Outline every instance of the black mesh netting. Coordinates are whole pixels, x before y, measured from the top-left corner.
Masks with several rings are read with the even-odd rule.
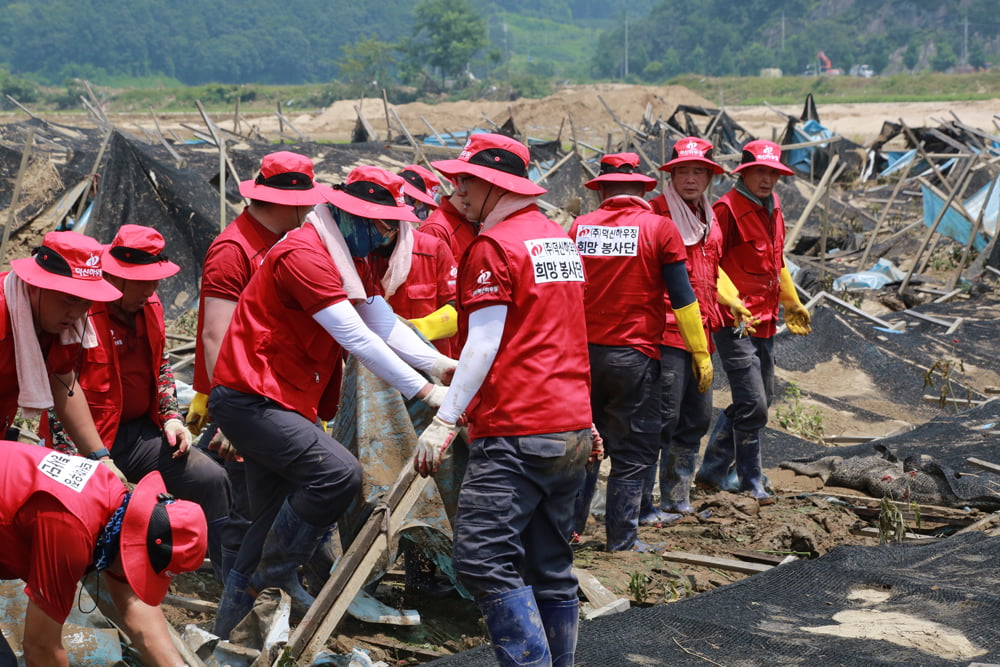
[[[794,562],[670,605],[661,605],[581,622],[575,665],[582,666],[724,665],[729,666],[774,665],[934,665],[1000,662],[1000,538],[971,532],[924,546],[899,545],[872,547],[843,546],[816,560]],[[430,663],[468,667],[496,665],[491,649],[484,647]]]

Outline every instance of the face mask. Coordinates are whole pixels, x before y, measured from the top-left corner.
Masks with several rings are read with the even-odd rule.
[[[389,244],[391,240],[381,234],[370,220],[354,215],[328,204],[352,256],[360,259],[365,258],[375,249]]]

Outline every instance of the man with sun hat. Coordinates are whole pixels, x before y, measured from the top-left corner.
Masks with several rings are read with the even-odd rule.
[[[772,141],[754,139],[743,147],[741,163],[732,172],[740,177],[734,187],[716,202],[713,208],[722,232],[722,256],[720,267],[729,277],[752,316],[759,321],[752,333],[742,331],[729,311],[722,309],[724,327],[713,336],[731,387],[732,401],[719,416],[705,451],[704,459],[695,479],[696,484],[709,488],[725,487],[731,466],[735,465],[739,491],[747,492],[761,504],[774,503],[774,497],[766,490],[761,460],[759,431],[766,425],[773,393],[774,371],[773,342],[780,304],[789,332],[804,336],[811,331],[809,312],[801,303],[783,257],[785,227],[779,198],[773,191],[779,177],[795,173],[780,161],[782,149]]]
[[[680,331],[681,344],[691,352],[688,361],[699,391],[706,391],[712,381],[712,369],[700,311],[685,268],[686,252],[677,228],[654,210],[642,196],[656,186],[656,180],[642,173],[637,153],[605,154],[600,161],[600,174],[585,183],[586,188],[599,191],[602,203],[596,211],[576,218],[570,230],[583,259],[587,277],[585,299],[592,385],[591,403],[595,425],[604,440],[606,453],[612,463],[607,485],[606,531],[608,551],[648,549],[638,538],[640,501],[648,470],[655,465],[659,451],[661,386],[660,349],[668,302]],[[581,492],[577,510],[577,533],[585,522],[598,471],[592,470]],[[653,519],[664,523],[678,518],[653,511]]]
[[[467,334],[453,381],[437,414],[419,439],[414,464],[420,475],[434,474],[456,433],[458,419],[466,412],[470,441],[468,466],[460,490],[454,529],[453,561],[458,577],[477,600],[501,665],[530,664],[572,665],[576,642],[578,617],[578,583],[572,572],[573,552],[566,540],[572,519],[573,503],[591,448],[590,382],[583,300],[584,272],[577,249],[564,230],[541,214],[535,198],[546,191],[527,177],[530,155],[526,146],[502,134],[473,134],[457,159],[435,162],[431,165],[457,185],[453,200],[461,202],[466,219],[482,227],[460,260],[457,294],[460,331]]]
[[[713,351],[711,334],[723,327],[719,303],[727,306],[737,321],[746,321],[752,331],[752,319],[725,274],[718,267],[721,255],[721,233],[707,194],[713,179],[725,171],[715,160],[713,143],[699,137],[691,136],[676,140],[671,151],[671,159],[659,168],[671,175],[661,194],[650,201],[654,211],[668,217],[679,232],[687,252],[686,268],[690,282],[701,307],[702,322],[709,345],[708,353]],[[661,344],[662,400],[662,422],[660,442],[662,456],[659,469],[660,499],[659,512],[688,514],[694,510],[690,502],[690,489],[695,472],[701,440],[709,428],[712,415],[712,390],[700,391],[691,366],[692,358],[685,345],[667,296],[666,323]],[[648,523],[658,513],[651,500],[657,469],[655,465],[649,470],[640,510],[640,524]]]
[[[40,447],[2,440],[0,448],[0,579],[22,579],[28,599],[22,645],[26,665],[67,665],[67,655],[62,643],[62,628],[74,604],[79,580],[95,570],[121,615],[125,632],[148,666],[179,667],[185,664],[174,646],[160,605],[174,575],[199,569],[206,553],[206,521],[199,505],[171,497],[157,471],[143,477],[130,493],[107,467],[91,460]],[[0,634],[0,665],[17,664],[10,649]]]
[[[89,422],[92,435],[84,438],[92,447],[88,452],[101,448],[100,441],[90,419],[85,395],[78,387],[77,362],[83,349],[97,347],[98,341],[86,314],[92,303],[120,299],[123,293],[104,279],[101,264],[102,246],[93,239],[74,232],[48,232],[32,256],[13,260],[10,272],[0,274],[0,365],[8,371],[4,382],[0,384],[0,436],[15,440],[14,419],[20,406],[22,416],[29,419],[41,416],[42,412],[53,407],[69,429],[85,429]],[[121,476],[108,456],[101,461]],[[63,355],[64,348],[72,349],[73,355]]]
[[[48,443],[64,451],[74,451],[95,460],[109,455],[128,481],[135,482],[154,470],[160,471],[168,490],[177,497],[199,503],[208,519],[210,556],[216,568],[221,566],[221,531],[229,517],[231,485],[224,469],[199,448],[191,448],[191,437],[179,412],[172,369],[167,357],[163,308],[155,292],[160,280],[176,274],[181,268],[167,258],[164,237],[153,228],[125,223],[101,254],[105,279],[123,294],[120,299],[91,306],[89,316],[101,345],[84,351],[82,356],[72,347],[59,348],[74,362],[79,362],[79,382],[84,391],[94,424],[99,434],[99,448],[95,450],[87,438],[78,443],[64,432],[55,414],[49,414]]]
[[[313,162],[306,156],[288,151],[279,151],[263,156],[258,176],[240,183],[240,193],[251,202],[216,238],[207,251],[203,264],[199,300],[193,387],[196,393],[185,417],[189,427],[197,435],[210,420],[207,405],[213,371],[221,344],[240,296],[272,245],[287,232],[300,226],[312,207],[325,201],[330,187],[316,182]],[[212,428],[204,434],[202,444],[217,452],[224,463],[232,483],[232,504],[230,520],[224,531],[222,562],[218,574],[223,581],[239,549],[249,522],[249,511],[243,466],[223,434]]]
[[[328,193],[329,206],[318,206],[300,229],[293,230],[273,246],[241,297],[220,350],[209,403],[211,414],[245,460],[252,521],[227,577],[215,624],[215,633],[224,638],[252,607],[254,595],[266,587],[277,587],[291,594],[294,610],[304,612],[314,600],[300,585],[296,568],[305,563],[360,490],[362,471],[356,458],[316,423],[333,418],[339,399],[341,359],[345,350],[408,398],[420,398],[437,408],[444,390],[414,371],[414,367],[438,377],[453,365],[398,319],[368,279],[359,276],[353,261],[386,244],[402,225],[418,221],[403,197],[403,178],[376,167],[363,166],[353,169],[344,185]]]

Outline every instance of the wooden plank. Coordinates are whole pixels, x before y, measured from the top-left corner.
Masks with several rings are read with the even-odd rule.
[[[860,528],[853,528],[850,532],[855,535],[878,539],[880,536],[879,529],[872,527],[864,527]],[[941,538],[932,536],[906,532],[903,541],[921,541],[926,543],[940,540]]]
[[[821,196],[828,191],[830,184],[833,180],[833,175],[839,162],[839,154],[834,154],[829,163],[817,187],[795,225],[785,239],[784,248],[786,252],[792,248],[800,233],[802,228],[813,209],[819,202]]]
[[[939,404],[943,403],[947,405],[951,405],[967,407],[973,407],[981,405],[987,401],[972,399],[965,399],[950,397],[944,397],[929,395],[924,395],[922,398],[924,404]]]
[[[453,654],[448,652],[438,651],[410,645],[385,636],[379,637],[375,637],[360,635],[351,635],[352,639],[372,645],[384,648],[396,652],[404,652],[420,658],[435,659],[446,657]]]
[[[660,556],[667,561],[732,571],[748,574],[755,574],[772,569],[774,566],[748,562],[726,558],[722,558],[686,552],[667,551]]]
[[[168,593],[163,600],[163,604],[201,613],[216,615],[218,608],[218,604],[213,602],[196,599]]]
[[[16,222],[16,216],[17,204],[20,197],[24,175],[28,166],[35,133],[35,127],[30,127],[23,151],[22,152],[20,165],[15,182],[12,196],[8,211],[9,213],[7,223],[4,227],[2,233],[2,240],[0,240],[0,264],[5,261],[6,253],[10,235]]]
[[[995,473],[1000,475],[1000,465],[990,462],[973,457],[966,458],[966,463],[980,469]]]
[[[757,551],[741,550],[731,550],[733,556],[741,560],[753,562],[775,566],[781,564],[785,559],[787,555],[782,555],[770,554]]]
[[[609,590],[593,575],[587,571],[573,566],[572,571],[578,580],[580,588],[587,600],[595,607],[602,607],[615,602],[620,597]]]
[[[389,548],[389,536],[395,533],[432,478],[419,478],[411,463],[407,463],[400,472],[396,481],[356,536],[300,624],[294,630],[285,649],[274,663],[275,667],[286,663],[289,658],[296,664],[310,664],[337,626],[384,552]],[[384,532],[383,525],[388,513],[388,530]]]

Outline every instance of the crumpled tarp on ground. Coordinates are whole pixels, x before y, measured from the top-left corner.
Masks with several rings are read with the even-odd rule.
[[[432,419],[434,411],[420,400],[406,402],[398,392],[351,357],[345,366],[340,408],[332,425],[332,435],[358,457],[365,472],[361,500],[350,508],[338,523],[345,548],[396,480],[403,467],[411,465],[418,435]],[[454,572],[451,557],[452,532],[451,523],[457,503],[458,492],[467,462],[467,449],[456,439],[450,456],[446,457],[435,479],[409,513],[396,536],[417,546],[462,593],[467,595]],[[387,558],[382,558],[371,579],[376,580],[391,567],[396,557],[394,548]]]
[[[63,627],[63,645],[67,651],[70,667],[106,667],[123,664],[120,634],[97,608],[91,597],[83,590]],[[21,665],[24,665],[21,645],[24,629],[24,622],[28,599],[24,592],[24,582],[17,580],[0,581],[0,629]],[[89,613],[82,612],[80,608],[94,610]]]

